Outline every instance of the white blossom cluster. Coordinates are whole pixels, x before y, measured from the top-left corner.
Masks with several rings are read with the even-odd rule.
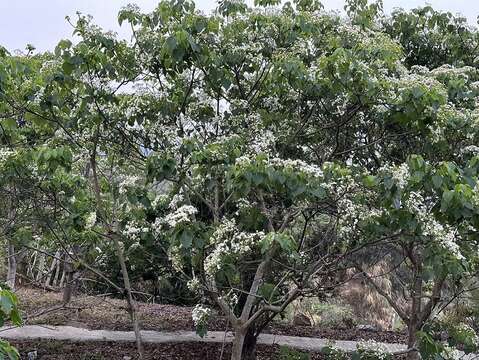
[[[212,252],[206,257],[204,265],[205,271],[207,275],[212,277],[221,269],[225,256],[241,256],[251,251],[253,246],[266,236],[262,231],[253,233],[243,232],[238,229],[234,220],[226,220],[221,224],[220,224],[210,238],[210,243],[215,246]]]
[[[389,355],[386,346],[374,340],[366,340],[368,341],[361,340],[363,341],[359,341],[357,345],[357,349],[360,354],[366,354],[369,356],[373,356],[377,359],[379,360],[383,360],[388,359]]]
[[[239,298],[237,294],[232,290],[231,290],[224,296],[220,296],[220,299],[224,300],[231,308],[233,308],[238,304]]]
[[[380,171],[390,174],[392,178],[396,184],[398,188],[403,189],[407,186],[408,181],[410,177],[410,173],[408,164],[407,163],[403,163],[402,165],[396,166],[386,165],[381,168]]]
[[[85,227],[88,229],[90,229],[94,227],[96,223],[97,219],[97,216],[95,211],[93,211],[87,216],[86,221]]]
[[[136,185],[140,179],[140,177],[132,175],[124,175],[122,179],[119,184],[119,192],[120,194],[124,194],[127,192],[128,188],[132,187]]]
[[[339,219],[338,226],[339,235],[346,239],[346,238],[350,237],[357,231],[359,224],[365,221],[371,220],[382,215],[382,211],[368,206],[349,197],[348,194],[338,200],[337,206]]]
[[[459,360],[464,358],[464,354],[462,353],[458,350],[449,346],[450,345],[445,344],[443,350],[440,355],[442,360]]]
[[[296,171],[302,172],[309,176],[317,178],[323,178],[323,173],[322,169],[318,166],[311,164],[309,164],[301,160],[295,159],[296,160],[287,159],[273,158],[269,160],[269,164],[275,167],[279,167],[288,168],[292,169]]]
[[[277,168],[289,169],[306,174],[308,176],[315,178],[323,178],[323,172],[321,168],[313,164],[309,164],[301,160],[297,159],[287,159],[275,158],[271,158],[267,160],[267,165]],[[246,156],[242,156],[236,159],[236,166],[246,166],[250,165],[254,160],[250,157]]]
[[[475,156],[479,155],[479,146],[474,145],[470,145],[465,147],[460,151],[463,153],[469,153]]]
[[[122,233],[125,237],[129,239],[138,240],[141,234],[149,231],[149,228],[145,226],[142,226],[136,222],[135,221],[131,221],[131,222],[126,223],[122,231]]]
[[[15,151],[10,150],[6,148],[2,147],[1,149],[0,147],[0,166],[2,166],[2,164],[8,160],[9,160],[9,158],[15,154]]]
[[[460,238],[456,229],[449,225],[439,223],[430,212],[430,206],[428,206],[429,201],[423,197],[421,193],[417,192],[411,192],[408,199],[404,202],[405,206],[411,213],[415,214],[416,218],[422,225],[422,235],[433,238],[440,247],[447,251],[458,260],[464,259],[464,257],[461,253],[460,248],[456,241]]]
[[[192,279],[187,282],[187,288],[191,291],[197,294],[198,294],[201,292],[202,286],[200,281],[197,277],[193,277]]]
[[[455,326],[455,330],[460,333],[464,335],[467,335],[468,339],[471,339],[471,343],[475,346],[479,346],[479,337],[474,329],[469,325],[465,323],[461,322]]]
[[[211,309],[201,304],[198,304],[193,308],[192,313],[192,319],[194,323],[195,326],[199,326],[204,325],[207,323],[208,319],[211,314]]]
[[[188,205],[183,205],[178,208],[173,212],[168,214],[161,223],[165,223],[171,228],[175,228],[178,224],[189,223],[194,219],[194,215],[198,212],[194,206]]]
[[[169,206],[170,209],[177,209],[181,206],[179,206],[183,201],[184,203],[184,198],[183,194],[179,193],[181,194],[175,194],[170,201]]]
[[[382,212],[365,204],[357,199],[358,194],[365,196],[366,194],[363,189],[361,189],[353,177],[349,175],[345,175],[336,181],[332,181],[322,184],[331,194],[336,194],[337,198],[338,228],[339,235],[345,239],[352,236],[357,231],[357,227],[361,222],[381,216]],[[324,166],[328,166],[331,164],[327,164]]]

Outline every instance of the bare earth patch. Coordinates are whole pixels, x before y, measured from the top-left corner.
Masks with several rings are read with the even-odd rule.
[[[37,289],[19,288],[17,293],[24,318],[28,324],[66,325],[86,328],[94,330],[100,329],[117,330],[131,330],[130,320],[123,300],[109,297],[89,296],[79,296],[75,298],[63,309],[61,294]],[[405,343],[406,335],[400,332],[359,330],[354,327],[348,328],[326,328],[292,325],[275,322],[264,331],[268,333],[286,335],[325,338],[339,340],[363,340],[373,339],[380,342],[399,343]],[[139,317],[144,330],[168,331],[183,330],[194,330],[194,325],[191,318],[191,307],[185,307],[170,305],[139,303]],[[227,325],[223,317],[217,315],[212,317],[208,326],[208,330],[224,331]]]

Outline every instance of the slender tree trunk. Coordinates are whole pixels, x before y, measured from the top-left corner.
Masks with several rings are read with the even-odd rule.
[[[243,330],[237,329],[239,330],[235,330],[234,338],[233,340],[232,349],[231,360],[242,360],[242,355],[245,338],[245,334],[244,330]]]
[[[73,291],[73,267],[70,259],[66,259],[65,264],[64,262],[65,282],[65,286],[63,292],[63,302],[64,304],[68,304],[71,300]]]
[[[411,296],[412,300],[411,307],[411,312],[408,325],[408,348],[411,349],[417,347],[417,338],[416,334],[420,326],[420,319],[422,312],[422,299],[423,287],[422,272],[421,259],[411,250],[408,255],[413,265],[413,284]],[[407,354],[407,360],[417,360],[421,358],[417,351],[413,351]]]
[[[242,360],[256,360],[256,354],[257,336],[255,336],[253,327],[252,329],[251,327],[246,333],[244,342],[243,347]]]
[[[38,282],[42,280],[44,274],[45,260],[45,256],[44,254],[40,254],[39,257],[40,257],[38,265],[38,271],[36,277],[36,281]]]
[[[414,324],[410,324],[408,327],[408,341],[407,346],[408,344],[408,349],[411,349],[417,347],[417,338],[416,334],[417,330],[417,326]],[[409,360],[419,360],[420,356],[418,352],[417,351],[413,351],[408,353],[406,359]]]
[[[61,260],[57,260],[56,268],[55,273],[55,275],[53,281],[53,285],[57,287],[58,287],[59,283],[59,277],[61,270],[61,265],[62,261]]]
[[[17,268],[17,264],[14,245],[9,241],[8,240],[7,249],[7,253],[8,258],[7,262],[8,268],[6,282],[7,285],[13,290],[15,289],[16,277]]]
[[[143,358],[143,348],[141,335],[139,321],[137,316],[137,312],[136,303],[133,297],[131,286],[124,256],[123,249],[122,245],[118,239],[116,234],[113,234],[114,241],[117,252],[117,256],[120,263],[121,270],[123,278],[124,285],[128,307],[128,311],[132,322],[136,340],[137,348],[141,358]]]
[[[246,330],[242,329],[235,331],[235,335],[233,341],[231,360],[256,360],[256,353],[257,337],[254,332],[254,329],[250,327],[250,328]]]
[[[96,130],[94,148],[90,158],[90,165],[92,173],[93,186],[97,205],[97,210],[102,216],[104,223],[115,246],[123,278],[125,294],[129,312],[135,335],[138,354],[140,359],[144,359],[144,354],[139,322],[137,314],[136,304],[133,297],[128,272],[126,265],[123,251],[123,247],[116,231],[116,226],[112,226],[107,220],[105,212],[102,203],[100,187],[98,178],[96,158],[96,149],[99,132],[99,125]]]
[[[52,280],[58,261],[58,257],[60,256],[60,252],[58,251],[56,251],[53,258],[51,266],[49,271],[48,276],[45,282],[45,287],[49,286]]]

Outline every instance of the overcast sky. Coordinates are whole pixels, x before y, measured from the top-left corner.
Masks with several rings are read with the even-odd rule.
[[[108,30],[113,30],[124,36],[128,33],[125,25],[122,30],[117,23],[117,12],[123,6],[132,2],[136,3],[145,11],[151,11],[159,0],[16,0],[0,0],[0,23],[3,29],[0,33],[0,44],[11,50],[19,49],[23,50],[26,44],[31,43],[40,51],[53,49],[60,39],[71,36],[72,29],[65,19],[66,14],[72,16],[78,11],[87,14],[91,14],[94,18],[96,23]],[[471,24],[476,24],[476,19],[479,14],[479,0],[473,0],[384,0],[384,5],[387,12],[396,7],[409,8],[427,4],[431,4],[436,8],[450,11],[454,13],[461,13],[466,16]],[[196,0],[197,6],[204,11],[209,11],[216,7],[216,0]],[[342,9],[345,0],[323,0],[326,9]]]

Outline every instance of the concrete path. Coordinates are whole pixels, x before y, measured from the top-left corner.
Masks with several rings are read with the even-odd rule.
[[[40,339],[72,341],[78,342],[99,341],[134,342],[135,340],[134,332],[103,330],[91,330],[69,326],[29,325],[16,328],[0,327],[0,337],[9,340],[35,340]],[[232,341],[232,334],[223,332],[215,331],[208,332],[208,336],[201,338],[192,331],[161,332],[155,331],[142,331],[143,342],[154,343],[199,342],[219,343]],[[298,337],[281,335],[261,334],[257,343],[267,345],[285,345],[294,348],[312,351],[320,351],[329,344],[331,340],[318,338]],[[334,342],[335,346],[345,351],[350,352],[356,350],[357,341],[342,341],[338,340]],[[402,344],[378,343],[382,345],[388,352],[393,353],[401,352],[405,350],[406,346]],[[479,359],[479,355],[463,355],[461,359],[466,360]]]
[[[0,328],[0,338],[11,340],[20,340],[43,339],[77,341],[75,342],[104,341],[135,342],[134,332],[102,330],[90,330],[69,326],[29,325],[17,328]],[[154,343],[199,342],[222,343],[225,338],[225,332],[212,331],[208,332],[207,337],[201,338],[192,331],[161,332],[153,331],[142,331],[143,342]],[[313,351],[319,351],[329,344],[330,340],[317,338],[299,337],[281,335],[261,334],[258,340],[259,344],[271,345],[275,344],[280,345],[285,345],[294,348]],[[346,351],[352,351],[356,350],[357,341],[335,341],[335,346]],[[400,344],[392,344],[380,343],[390,352],[404,351],[407,346]],[[231,342],[232,338],[232,333],[226,333],[226,342]]]

